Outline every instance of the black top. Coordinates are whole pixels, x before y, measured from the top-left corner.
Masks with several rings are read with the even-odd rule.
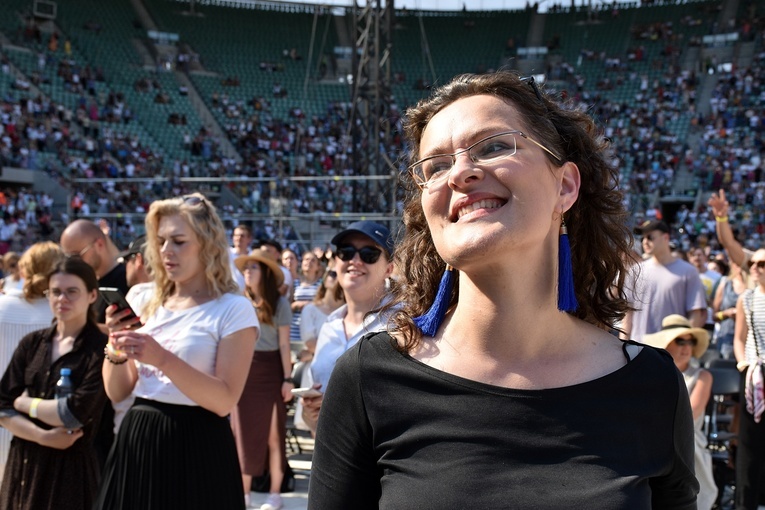
[[[319,421],[309,495],[309,509],[495,509],[607,508],[612,509],[695,509],[698,486],[694,474],[694,452],[692,416],[686,387],[669,354],[647,346],[623,368],[595,380],[563,388],[536,390],[509,389],[480,383],[439,371],[395,350],[390,336],[385,332],[368,335],[339,359],[327,389]]]
[[[103,361],[103,346],[107,337],[94,324],[88,323],[75,340],[72,350],[51,363],[51,351],[57,325],[28,334],[20,341],[0,382],[0,416],[18,415],[13,406],[14,399],[26,391],[30,397],[54,399],[56,383],[62,368],[70,368],[73,393],[67,398],[66,413],[82,427],[83,436],[67,449],[58,450],[16,437],[12,439],[0,493],[0,509],[29,510],[48,508],[80,510],[91,507],[98,487],[100,470],[94,446],[94,441],[102,414],[107,402],[101,372]],[[53,428],[40,420],[28,418],[44,429]]]

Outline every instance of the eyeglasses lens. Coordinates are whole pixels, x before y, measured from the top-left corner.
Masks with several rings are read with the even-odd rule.
[[[338,257],[343,261],[351,261],[354,257],[358,251],[361,261],[367,264],[372,264],[376,263],[382,253],[380,249],[368,246],[363,247],[359,249],[353,246],[349,245],[338,247]]]

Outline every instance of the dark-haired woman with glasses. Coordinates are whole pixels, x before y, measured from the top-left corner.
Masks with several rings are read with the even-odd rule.
[[[336,362],[323,402],[317,429],[308,509],[433,508],[524,508],[695,509],[698,484],[693,473],[694,453],[692,417],[685,383],[667,352],[619,339],[609,332],[630,308],[623,283],[631,253],[631,235],[613,157],[597,126],[579,105],[562,104],[541,91],[533,81],[508,72],[457,76],[406,112],[405,124],[410,163],[405,188],[402,239],[395,252],[398,281],[387,309],[393,314],[386,330],[366,336]]]
[[[51,327],[30,333],[21,340],[0,382],[0,425],[14,434],[0,492],[0,510],[68,509],[88,509],[92,507],[100,479],[100,468],[93,443],[106,401],[101,371],[106,336],[97,326],[94,305],[98,296],[98,283],[94,269],[78,257],[71,257],[57,263],[47,277],[47,297],[55,321]],[[56,399],[56,384],[64,368],[69,369],[73,390],[68,396]]]
[[[225,229],[213,205],[199,194],[153,202],[146,217],[147,242],[145,253],[155,284],[155,292],[142,311],[143,325],[137,329],[125,329],[129,310],[116,311],[116,305],[107,309],[107,325],[110,331],[110,339],[103,363],[104,382],[108,396],[114,401],[122,401],[132,393],[136,400],[125,416],[106,464],[103,483],[95,509],[111,510],[146,508],[221,509],[241,509],[244,505],[244,495],[234,439],[227,417],[241,396],[258,334],[258,320],[250,301],[240,294],[232,275]]]
[[[328,383],[337,359],[356,344],[365,333],[386,329],[386,316],[371,312],[380,308],[385,303],[389,278],[393,272],[392,252],[393,242],[389,229],[381,224],[370,221],[358,221],[351,224],[332,239],[337,259],[335,266],[338,284],[342,289],[345,299],[345,304],[330,314],[321,328],[317,341],[316,350],[310,369],[314,386],[323,390]],[[321,405],[322,397],[303,397],[303,417],[307,425],[315,431]]]

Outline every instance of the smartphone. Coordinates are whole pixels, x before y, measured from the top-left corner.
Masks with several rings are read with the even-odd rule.
[[[291,390],[292,394],[299,397],[318,397],[323,394],[315,388],[296,388]]]
[[[132,319],[138,315],[134,312],[124,296],[119,289],[110,287],[100,287],[99,292],[108,305],[116,304],[119,312],[126,309],[130,310],[131,313],[121,320]]]

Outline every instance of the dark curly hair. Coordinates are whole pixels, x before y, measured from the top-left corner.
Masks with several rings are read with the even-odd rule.
[[[578,166],[581,177],[580,197],[565,214],[571,248],[575,290],[579,306],[574,316],[605,329],[611,328],[631,309],[624,291],[624,281],[631,258],[632,233],[627,225],[622,193],[617,189],[618,171],[609,162],[609,143],[602,136],[591,117],[578,109],[555,101],[514,73],[503,71],[495,73],[478,75],[466,74],[455,77],[451,82],[435,90],[430,98],[422,100],[406,112],[405,135],[410,144],[409,163],[414,163],[419,158],[420,140],[424,130],[435,114],[459,99],[477,95],[492,95],[510,104],[516,109],[524,124],[535,138],[561,156],[563,162],[570,161]],[[413,318],[424,314],[433,302],[446,264],[436,251],[421,204],[421,191],[406,172],[399,177],[405,193],[403,220],[405,232],[396,252],[396,261],[403,283],[395,288],[393,300],[387,307],[393,312],[392,325],[404,336],[403,351],[410,351],[421,342],[421,334],[413,322]],[[458,300],[458,285],[454,285],[448,308],[453,309]],[[546,153],[549,160],[557,167],[562,163]]]

